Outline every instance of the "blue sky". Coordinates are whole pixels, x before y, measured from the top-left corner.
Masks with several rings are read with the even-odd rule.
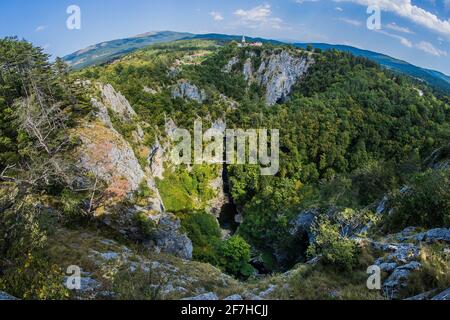
[[[54,56],[62,56],[96,43],[156,30],[186,31],[196,33],[207,33],[212,32],[266,37],[275,39],[308,42],[323,42],[337,44],[346,44],[387,54],[407,61],[420,66],[438,70],[450,75],[450,0],[266,0],[120,0],[1,0],[0,5],[0,37],[16,35],[43,47]],[[81,8],[81,30],[70,30],[66,29],[67,7],[74,4]],[[369,16],[366,11],[369,4],[377,4],[381,10],[381,30],[369,30],[365,24]]]

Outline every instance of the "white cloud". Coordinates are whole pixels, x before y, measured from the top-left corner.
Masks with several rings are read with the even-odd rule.
[[[333,0],[336,2],[350,2],[366,6],[373,5],[377,5],[384,11],[392,12],[400,16],[441,34],[445,35],[450,38],[450,20],[442,20],[434,14],[424,9],[412,4],[411,0]]]
[[[296,0],[295,2],[299,4],[302,4],[306,2],[317,2],[320,0]]]
[[[336,7],[335,10],[341,12],[345,11],[344,10],[344,9],[340,7]]]
[[[382,34],[395,39],[399,40],[401,44],[409,48],[411,48],[413,47],[413,43],[411,41],[404,37],[398,35],[392,34],[388,32],[381,30],[373,30],[375,31]]]
[[[272,11],[270,5],[266,4],[267,5],[261,5],[248,10],[239,9],[234,12],[234,15],[238,17],[242,23],[252,28],[257,28],[261,27],[266,26],[277,29],[282,29],[283,20],[279,18],[272,16]]]
[[[386,25],[387,28],[394,31],[401,32],[409,34],[415,34],[409,28],[400,26],[394,22]]]
[[[45,30],[46,28],[47,30],[47,26],[41,25],[42,26],[38,26],[35,30],[35,32],[40,32]]]
[[[213,18],[215,21],[220,21],[224,20],[224,18],[221,13],[216,11],[212,11],[211,13],[210,11],[210,14]]]
[[[345,18],[339,18],[339,20],[348,24],[354,26],[358,27],[362,25],[362,22],[361,21]]]
[[[437,57],[441,57],[443,56],[447,57],[447,52],[439,49],[435,47],[430,43],[425,41],[421,41],[417,46],[417,48],[427,53]]]

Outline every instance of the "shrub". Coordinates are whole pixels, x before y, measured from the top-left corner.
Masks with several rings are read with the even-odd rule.
[[[215,217],[206,213],[194,213],[181,216],[182,226],[186,231],[194,246],[193,255],[194,259],[204,262],[210,263],[214,265],[218,265],[218,249],[221,239],[221,231]]]
[[[238,236],[234,236],[223,242],[220,249],[220,259],[222,267],[229,273],[237,276],[244,277],[248,277],[254,274],[254,269],[249,263],[251,257],[251,253],[250,246],[242,237]]]
[[[341,269],[347,270],[351,270],[357,265],[357,245],[351,240],[342,236],[339,231],[339,227],[337,224],[333,224],[327,220],[323,220],[316,223],[313,227],[313,231],[315,235],[315,242],[309,246],[307,253],[309,257],[322,256],[322,261],[326,264],[330,264],[336,266]]]
[[[386,217],[386,227],[390,230],[400,230],[406,227],[411,226],[430,228],[446,226],[450,226],[450,188],[449,177],[450,169],[434,171],[430,170],[424,173],[420,173],[413,178],[410,184],[410,189],[406,191],[400,191],[393,195],[392,203],[394,211],[391,215]]]

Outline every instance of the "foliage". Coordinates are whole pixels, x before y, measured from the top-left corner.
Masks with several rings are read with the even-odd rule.
[[[51,218],[33,198],[20,196],[16,193],[17,189],[1,188],[1,195],[2,213],[0,217],[0,253],[0,268],[4,271],[0,278],[0,288],[19,298],[28,299],[63,299],[68,297],[68,291],[63,287],[62,278],[63,274],[60,268],[51,262],[47,254],[47,235],[51,230]]]
[[[385,218],[386,228],[393,231],[402,229],[409,226],[414,226],[426,228],[432,228],[446,226],[450,226],[450,184],[449,177],[450,169],[444,169],[440,170],[429,170],[423,173],[417,174],[413,177],[407,189],[395,192],[391,201],[394,212]]]
[[[169,212],[173,212],[177,213],[182,211],[187,212],[194,210],[200,210],[204,208],[208,200],[213,199],[214,193],[209,185],[212,179],[217,175],[217,171],[214,166],[202,165],[195,165],[190,172],[181,168],[172,173],[165,173],[165,176],[163,180],[157,180],[157,185],[166,208]]]
[[[248,277],[254,274],[254,269],[249,263],[251,257],[251,253],[250,246],[242,237],[238,236],[233,236],[227,240],[221,245],[220,252],[220,263],[224,269],[228,272],[237,276]]]
[[[218,265],[219,261],[219,254],[218,250],[221,242],[221,231],[215,217],[207,213],[202,213],[183,214],[181,217],[182,225],[188,236],[191,240],[194,246],[193,255],[194,259],[214,265]]]
[[[324,220],[317,222],[313,228],[313,232],[315,235],[315,241],[310,246],[307,251],[308,256],[311,258],[317,256],[321,256],[325,264],[329,264],[348,271],[353,269],[357,263],[357,246],[355,242],[341,235],[339,229],[339,225],[333,224],[325,218]]]
[[[130,267],[126,265],[119,269],[113,278],[112,287],[113,292],[117,293],[117,298],[121,300],[159,300],[163,298],[162,291],[164,287],[168,282],[167,276],[166,276],[154,269],[144,270],[138,267],[134,272],[130,271]]]

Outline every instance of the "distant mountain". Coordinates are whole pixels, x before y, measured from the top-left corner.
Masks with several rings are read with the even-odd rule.
[[[186,33],[167,31],[160,32],[151,32],[129,38],[109,41],[94,45],[64,57],[64,60],[75,69],[80,69],[89,66],[105,63],[152,44],[191,39],[207,39],[221,42],[240,41],[243,36],[218,34],[206,34],[198,35]],[[386,55],[345,45],[334,45],[322,43],[312,43],[312,47],[324,50],[334,49],[351,53],[356,56],[365,57],[378,63],[382,66],[392,70],[398,72],[408,75],[421,81],[425,81],[430,85],[450,95],[450,77],[438,71],[421,68],[404,61],[396,59]],[[247,37],[248,41],[258,41],[266,43],[281,44],[285,42],[260,38],[255,38]],[[306,48],[308,43],[290,43],[300,48]]]
[[[121,39],[100,43],[78,51],[63,58],[69,65],[75,69],[80,69],[89,66],[101,64],[122,56],[147,46],[158,43],[169,42],[179,40],[193,35],[186,33],[182,33],[167,31],[160,32],[151,32],[135,36],[134,37]]]
[[[349,52],[356,56],[364,57],[374,61],[385,67],[394,71],[403,73],[417,79],[425,81],[430,85],[444,91],[448,94],[450,94],[450,77],[440,72],[419,67],[416,66],[404,61],[396,59],[386,55],[366,50],[359,49],[354,47],[342,45],[333,45],[321,43],[317,43],[312,46],[324,50],[335,49],[341,51]],[[302,48],[306,48],[307,44],[301,43],[295,43],[294,45]]]

